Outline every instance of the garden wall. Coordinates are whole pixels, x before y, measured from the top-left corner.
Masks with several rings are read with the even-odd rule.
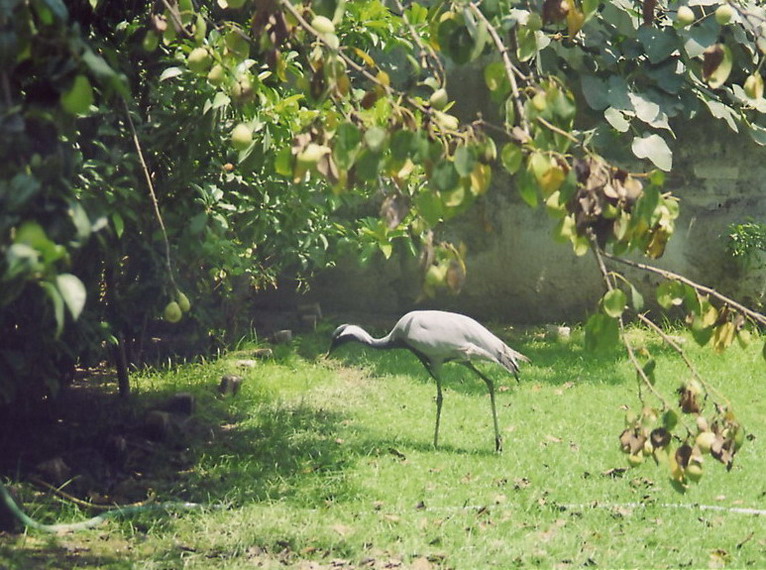
[[[387,262],[380,257],[362,268],[354,259],[346,259],[335,268],[318,275],[309,296],[321,302],[326,312],[365,312],[398,314],[416,306],[454,309],[482,318],[521,323],[559,322],[583,319],[594,307],[604,290],[593,256],[575,257],[569,245],[554,242],[551,238],[552,223],[542,209],[531,209],[521,202],[509,178],[499,174],[487,196],[468,213],[446,225],[440,238],[466,243],[468,276],[462,293],[457,296],[445,295],[416,304],[419,290],[417,261],[406,255],[396,255]],[[763,270],[745,269],[726,252],[727,226],[733,222],[766,220],[766,151],[745,135],[733,133],[725,125],[712,123],[706,119],[677,128],[673,175],[667,179],[666,188],[681,199],[681,216],[665,254],[656,264],[704,283],[751,304],[763,303],[766,292],[766,275]],[[638,286],[656,283],[658,279],[650,275],[632,273]]]

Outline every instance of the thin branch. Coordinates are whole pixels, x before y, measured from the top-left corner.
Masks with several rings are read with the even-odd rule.
[[[405,24],[408,28],[413,39],[420,49],[421,56],[428,55],[438,70],[440,82],[441,86],[445,83],[446,73],[441,61],[441,60],[431,47],[423,43],[419,35],[407,16],[406,11],[400,0],[394,0],[398,10],[401,12],[401,16]]]
[[[581,142],[579,139],[570,133],[554,125],[539,115],[536,120],[547,128],[551,131],[563,136],[568,139],[574,143],[579,145]]]
[[[601,250],[600,254],[610,260],[638,269],[656,274],[670,280],[675,280],[690,286],[699,292],[707,294],[726,304],[759,323],[766,326],[766,316],[751,309],[718,292],[712,288],[695,282],[683,276],[676,273],[639,262],[632,261],[624,258],[618,257]]]
[[[495,28],[481,11],[476,3],[470,2],[468,5],[474,15],[486,25],[491,38],[502,58],[505,69],[511,88],[511,92],[519,121],[521,126],[528,135],[530,134],[530,127],[526,117],[517,82],[516,81],[516,75],[523,79],[527,79],[516,69],[512,62],[508,53],[508,49]]]
[[[638,319],[658,334],[668,346],[670,346],[681,358],[694,378],[702,384],[708,393],[712,392],[716,392],[717,396],[723,399],[727,408],[730,407],[730,402],[725,396],[704,380],[679,344],[677,343],[668,335],[655,323],[648,318],[645,314],[637,314]]]
[[[341,50],[329,44],[322,34],[312,27],[293,4],[288,0],[279,0],[281,6],[293,16],[303,28],[312,34],[321,43],[328,49],[335,53],[350,67],[367,79],[385,91],[387,95],[392,95],[396,91],[389,85],[384,83],[364,67],[358,64]],[[413,99],[408,97],[406,98],[408,103],[422,112],[429,115],[432,114],[432,110],[422,105]]]
[[[644,368],[639,361],[632,346],[627,337],[623,318],[620,315],[618,322],[623,342],[631,362],[639,377],[647,387],[652,394],[661,402],[664,408],[670,408],[670,406],[663,396],[657,391],[644,370]],[[603,260],[603,252],[598,245],[595,236],[591,231],[590,235],[591,247],[597,262],[598,266],[608,290],[613,290],[615,286]],[[639,398],[641,394],[641,383],[639,383]]]
[[[142,149],[130,112],[127,101],[123,100],[128,124],[132,134],[133,142],[137,152],[146,180],[155,215],[159,224],[164,242],[166,267],[170,281],[174,289],[179,289],[174,278],[172,266],[170,244],[163,218],[160,211],[158,202],[153,183],[143,154]]]

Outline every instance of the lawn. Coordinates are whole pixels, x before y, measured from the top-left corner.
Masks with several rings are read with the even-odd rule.
[[[635,375],[621,352],[596,355],[584,352],[579,330],[568,339],[549,339],[540,331],[495,330],[533,361],[523,367],[520,384],[498,367],[482,366],[498,383],[498,416],[506,447],[496,455],[489,402],[485,384],[460,365],[445,365],[445,392],[439,450],[432,449],[436,388],[417,359],[406,351],[379,352],[356,345],[343,346],[331,359],[324,356],[331,328],[299,338],[250,368],[239,365],[255,346],[245,345],[213,361],[137,373],[133,378],[138,406],[145,409],[175,391],[190,391],[197,399],[196,413],[174,440],[142,452],[140,467],[124,467],[134,494],[156,493],[157,501],[193,501],[204,505],[201,509],[152,511],[108,522],[92,530],[58,536],[32,531],[20,535],[0,534],[0,568],[248,568],[252,567],[353,568],[622,567],[766,567],[766,519],[757,509],[766,509],[766,456],[761,448],[766,420],[762,342],[730,349],[721,356],[684,341],[698,368],[728,396],[750,436],[730,471],[708,458],[702,480],[683,494],[672,489],[667,471],[650,461],[630,470],[617,444],[627,406],[638,407]],[[47,522],[71,522],[94,514],[24,483],[17,486],[29,514]],[[656,347],[658,388],[669,392],[688,376],[671,353]],[[230,372],[244,377],[240,393],[222,398],[217,392],[219,378]],[[630,334],[640,342],[652,343],[646,332],[634,328]]]

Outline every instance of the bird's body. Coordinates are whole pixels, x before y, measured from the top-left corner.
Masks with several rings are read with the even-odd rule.
[[[443,363],[453,361],[462,363],[479,375],[487,384],[490,394],[495,432],[496,450],[500,452],[502,445],[497,422],[493,381],[473,366],[471,360],[485,360],[494,362],[504,367],[518,379],[519,361],[530,361],[527,357],[512,349],[477,321],[464,315],[449,312],[432,310],[419,310],[406,313],[386,336],[376,339],[359,326],[346,324],[338,327],[333,333],[330,351],[347,342],[359,342],[375,348],[387,349],[394,348],[407,348],[417,355],[437,384],[437,412],[434,445],[437,446],[442,400],[442,392],[440,372]]]

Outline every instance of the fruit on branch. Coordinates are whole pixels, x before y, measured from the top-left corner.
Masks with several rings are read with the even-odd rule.
[[[329,148],[326,146],[311,142],[304,149],[299,152],[296,156],[297,165],[300,169],[307,170],[315,166],[321,159],[325,155],[329,152]]]
[[[439,110],[443,110],[446,106],[448,102],[448,95],[446,89],[440,88],[433,92],[429,99],[429,103],[432,108]]]
[[[210,68],[212,61],[211,53],[205,47],[197,47],[192,50],[187,57],[187,65],[192,72],[199,74],[207,73]]]
[[[207,79],[210,84],[214,86],[218,86],[224,83],[225,77],[225,71],[222,65],[216,63],[210,70],[207,75]]]
[[[238,76],[232,87],[231,94],[234,101],[238,104],[243,104],[253,99],[254,93],[251,81],[247,73],[243,73]]]
[[[703,431],[696,436],[695,442],[696,446],[704,453],[709,453],[712,447],[716,440],[716,434],[710,431]]]
[[[187,312],[190,310],[191,306],[190,300],[188,298],[182,291],[178,291],[176,296],[177,298],[177,302],[182,312]]]
[[[715,18],[718,23],[722,26],[728,25],[732,19],[734,14],[733,8],[727,3],[721,5],[716,9],[715,14]]]
[[[683,5],[679,7],[677,11],[676,18],[675,22],[678,27],[687,27],[691,25],[695,20],[695,16],[693,10],[688,6]]]
[[[335,26],[332,21],[328,18],[324,16],[318,15],[312,19],[310,24],[312,28],[321,34],[335,34]]]
[[[251,129],[245,123],[241,123],[234,127],[231,133],[231,138],[232,146],[238,151],[243,151],[249,147],[253,140]]]
[[[692,459],[683,471],[687,479],[693,482],[698,482],[701,478],[703,474],[703,470],[701,462],[697,460]]]
[[[165,320],[171,323],[176,323],[180,321],[182,317],[182,311],[177,301],[170,301],[166,306],[163,313],[163,316]]]
[[[762,76],[758,73],[754,73],[746,78],[743,87],[745,94],[752,99],[759,99],[763,96],[764,90],[764,84]]]

